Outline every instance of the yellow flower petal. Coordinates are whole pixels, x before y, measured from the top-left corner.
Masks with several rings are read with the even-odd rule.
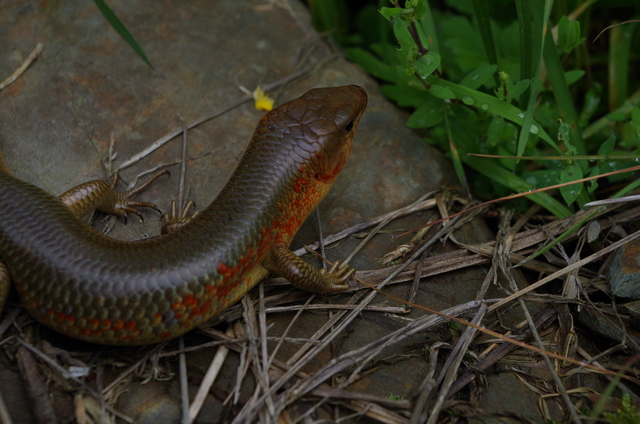
[[[273,108],[274,100],[264,93],[261,87],[258,86],[253,93],[254,103],[254,107],[258,110],[271,111]]]

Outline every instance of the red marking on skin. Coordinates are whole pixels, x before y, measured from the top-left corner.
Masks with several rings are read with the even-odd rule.
[[[108,319],[104,319],[100,324],[100,329],[103,330],[107,330],[111,329],[111,325],[112,325],[111,321]]]
[[[52,308],[48,308],[47,310],[46,308],[46,314],[50,315],[54,315],[54,310]]]
[[[189,294],[183,298],[182,303],[186,306],[193,306],[198,304],[198,302],[193,295],[194,294]]]
[[[216,268],[217,273],[224,276],[230,275],[231,271],[231,270],[224,262],[220,261]]]
[[[75,318],[74,316],[69,314],[65,316],[65,319],[68,323],[73,324],[75,322]]]
[[[135,321],[131,320],[130,320],[125,323],[124,328],[128,330],[137,330],[137,325]]]
[[[65,318],[65,314],[61,313],[63,312],[59,312],[55,314],[55,319],[58,324],[63,322]]]
[[[342,162],[337,165],[333,170],[328,172],[317,174],[316,177],[318,180],[326,183],[332,181],[341,171],[344,165],[344,162]]]
[[[82,336],[87,336],[91,334],[92,332],[91,330],[84,328],[83,328],[79,330],[79,334],[84,335]]]
[[[301,193],[306,191],[306,188],[309,183],[309,180],[301,177],[296,180],[296,181],[293,186],[294,191],[297,193]]]
[[[205,302],[200,308],[201,314],[205,314],[210,310],[211,306],[212,305],[208,302]]]
[[[93,330],[97,329],[100,323],[100,321],[96,318],[94,318],[90,320],[89,323],[88,323],[90,327],[92,327]]]
[[[122,319],[117,319],[117,320],[113,322],[112,327],[113,330],[115,331],[119,331],[124,327],[124,323]]]
[[[171,333],[166,331],[159,334],[160,339],[161,338],[166,339],[170,337],[171,335]]]

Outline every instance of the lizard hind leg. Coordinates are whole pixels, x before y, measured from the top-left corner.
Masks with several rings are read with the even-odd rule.
[[[97,210],[105,213],[123,217],[126,223],[128,213],[136,215],[142,220],[142,216],[138,209],[143,208],[149,208],[161,213],[160,209],[154,204],[147,202],[140,202],[133,200],[138,194],[159,178],[165,175],[169,175],[168,171],[164,170],[157,173],[147,181],[135,189],[124,191],[116,191],[115,186],[119,177],[115,173],[111,183],[104,180],[94,180],[86,182],[75,187],[57,197],[74,212],[79,218],[94,210]]]

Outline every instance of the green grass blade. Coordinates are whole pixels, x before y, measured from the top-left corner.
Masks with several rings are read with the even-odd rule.
[[[437,34],[434,19],[428,2],[427,1],[425,14],[423,19],[419,20],[418,25],[421,25],[423,31],[429,41],[430,46],[429,49],[432,52],[438,53],[441,51],[439,47]]]
[[[494,65],[498,65],[497,54],[492,31],[486,0],[472,0],[475,15],[489,64]],[[500,84],[498,74],[494,72],[494,80],[497,88]]]
[[[620,106],[628,96],[628,81],[630,58],[630,51],[633,32],[636,25],[624,25],[616,26],[610,29],[609,58],[609,109],[614,110]]]
[[[99,10],[108,22],[114,29],[130,46],[150,68],[155,70],[153,66],[147,57],[142,48],[135,39],[122,22],[106,3],[104,0],[93,0]]]
[[[515,1],[518,19],[520,54],[520,80],[532,80],[534,73],[532,67],[533,62],[532,58],[535,51],[533,47],[532,20],[530,0]],[[520,95],[519,102],[520,109],[523,109],[528,106],[531,90],[529,90]]]
[[[455,93],[457,98],[468,104],[473,105],[493,114],[500,116],[521,126],[526,116],[521,110],[509,103],[505,102],[498,98],[467,87],[438,78],[434,76],[430,76],[428,80],[429,84],[438,84],[449,88]],[[556,144],[549,136],[540,125],[532,121],[530,128],[531,133],[535,133],[557,151],[558,154],[562,154]]]
[[[498,165],[495,161],[466,156],[462,158],[464,162],[479,172],[496,182],[516,192],[524,192],[535,188],[525,180],[515,175],[510,171]],[[546,193],[536,193],[527,197],[545,208],[559,218],[571,216],[572,212],[552,197]]]
[[[577,154],[582,155],[586,154],[587,150],[579,126],[579,121],[571,93],[566,81],[564,72],[553,37],[548,33],[544,40],[543,56],[548,73],[548,76],[560,115],[564,122],[570,126],[570,132],[571,144],[577,148]]]
[[[547,31],[546,25],[551,11],[552,2],[546,2],[545,6],[538,2],[534,2],[530,9],[531,13],[531,17],[523,17],[523,19],[530,19],[532,22],[532,50],[531,55],[536,57],[535,70],[529,93],[529,98],[520,133],[516,150],[518,156],[523,155],[526,148],[529,136],[528,129],[532,126],[535,109],[535,105],[537,97],[543,58],[543,44]],[[554,148],[559,151],[557,144],[552,141]],[[525,55],[525,52],[520,53]]]
[[[594,211],[559,236],[555,238],[548,244],[527,258],[527,262],[534,259],[550,250],[558,244],[565,240],[568,237],[580,229],[599,212],[595,209]]]

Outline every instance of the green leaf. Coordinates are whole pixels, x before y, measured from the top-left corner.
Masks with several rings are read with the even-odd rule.
[[[425,0],[420,0],[418,1],[412,2],[412,6],[414,7],[414,16],[416,20],[420,20],[420,19],[424,18],[425,15],[427,11],[427,1]]]
[[[593,87],[589,88],[587,91],[583,102],[584,106],[579,118],[580,120],[581,127],[585,126],[596,111],[599,105],[601,100],[602,88],[601,84],[594,82]]]
[[[418,55],[418,49],[408,30],[406,23],[400,19],[392,18],[394,34],[401,47],[397,49],[397,56],[399,61],[402,66],[408,69],[414,66]]]
[[[419,58],[416,64],[416,72],[420,78],[425,79],[437,69],[440,64],[440,55],[434,52],[430,52]]]
[[[418,91],[406,84],[392,85],[386,85],[381,85],[380,88],[381,92],[388,98],[394,101],[401,107],[410,107],[417,108],[431,97],[424,91]]]
[[[568,166],[563,169],[560,175],[560,183],[565,183],[575,181],[583,178],[582,170],[578,163],[574,161]],[[571,205],[580,195],[583,188],[583,183],[579,183],[577,184],[571,185],[560,188],[560,192],[567,205]]]
[[[497,70],[497,65],[483,65],[478,67],[470,72],[464,77],[460,83],[460,85],[465,86],[472,89],[477,89],[483,85]]]
[[[502,139],[502,134],[504,133],[505,123],[504,119],[500,117],[494,117],[491,121],[488,128],[487,133],[487,144],[490,146],[496,146],[501,143]]]
[[[620,111],[615,111],[606,115],[606,119],[613,121],[625,121],[627,120],[627,116],[624,112]]]
[[[587,71],[581,70],[571,70],[564,73],[567,85],[570,85],[578,81],[586,72]]]
[[[432,84],[439,84],[451,89],[455,93],[457,98],[468,104],[472,103],[485,111],[502,117],[519,125],[522,125],[525,115],[521,110],[510,104],[488,94],[441,79],[433,75],[429,77],[428,82]],[[529,133],[536,134],[545,141],[559,153],[561,152],[557,145],[549,136],[540,125],[532,121]]]
[[[531,184],[499,165],[494,161],[471,156],[463,157],[463,161],[484,175],[496,182],[516,192],[523,192],[535,189]],[[562,218],[570,216],[572,214],[570,210],[545,192],[540,192],[526,197],[539,204],[557,217]]]
[[[632,109],[631,116],[631,123],[633,126],[635,130],[636,136],[640,136],[640,107],[636,106]]]
[[[443,118],[443,108],[444,104],[442,100],[434,98],[428,100],[419,107],[410,117],[407,122],[407,126],[411,128],[429,128],[441,122]]]
[[[506,101],[510,101],[515,98],[518,97],[526,91],[531,85],[531,81],[529,80],[522,80],[517,83],[511,87],[510,91],[507,96]]]
[[[455,99],[456,97],[455,93],[451,90],[448,88],[444,87],[440,85],[432,85],[429,90],[429,93],[435,97],[441,99],[447,100],[448,99]]]
[[[615,146],[616,137],[612,135],[601,145],[598,151],[598,155],[609,155],[612,153]]]
[[[395,82],[399,80],[394,66],[389,65],[383,62],[377,57],[368,51],[358,47],[353,48],[346,48],[345,51],[351,60],[360,66],[370,74],[377,78],[390,82]]]
[[[564,53],[569,53],[571,50],[584,41],[584,38],[580,39],[580,25],[579,21],[570,21],[566,16],[562,16],[558,24],[558,44]]]
[[[148,66],[152,69],[154,68],[141,47],[137,42],[133,36],[117,16],[105,2],[104,0],[93,0],[99,10],[107,21],[113,28],[129,45]]]
[[[386,19],[389,21],[394,17],[397,17],[402,14],[406,13],[403,8],[389,7],[382,7],[380,10],[380,14]]]

